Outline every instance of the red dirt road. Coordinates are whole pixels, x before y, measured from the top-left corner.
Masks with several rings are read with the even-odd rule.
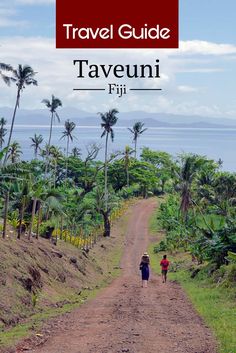
[[[98,296],[64,317],[59,323],[53,335],[43,346],[32,349],[27,352],[44,353],[120,353],[124,352],[137,353],[216,353],[216,348],[214,340],[209,330],[194,310],[178,284],[174,283],[161,284],[161,278],[151,273],[148,289],[141,287],[139,264],[141,253],[146,250],[148,242],[148,220],[156,205],[156,200],[142,200],[133,206],[126,233],[126,245],[121,265],[123,273],[110,286],[100,292]]]

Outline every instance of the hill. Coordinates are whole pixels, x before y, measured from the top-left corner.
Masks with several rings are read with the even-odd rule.
[[[137,121],[143,121],[147,127],[161,127],[194,128],[236,128],[236,120],[232,119],[225,119],[196,116],[189,116],[160,113],[151,113],[140,111],[132,111],[130,112],[120,112],[117,126],[132,126]],[[62,124],[67,118],[73,121],[80,126],[98,126],[100,123],[100,117],[95,113],[88,112],[74,108],[66,107],[58,111]],[[47,109],[35,109],[31,110],[21,109],[17,112],[16,125],[49,125],[49,114]],[[0,116],[5,117],[8,121],[10,123],[12,115],[12,108],[6,107],[0,107]]]

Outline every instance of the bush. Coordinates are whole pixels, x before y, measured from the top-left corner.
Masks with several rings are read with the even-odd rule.
[[[166,251],[167,249],[168,248],[165,240],[162,240],[158,245],[154,246],[153,251],[154,253],[158,253],[162,251]]]

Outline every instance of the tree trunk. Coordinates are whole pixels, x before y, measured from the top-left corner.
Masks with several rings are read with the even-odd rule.
[[[137,138],[135,138],[134,142],[135,140],[135,160],[136,160],[137,146]]]
[[[33,204],[32,209],[31,220],[29,232],[28,237],[29,241],[30,240],[32,232],[33,225],[35,214],[37,199],[35,198],[33,198]]]
[[[50,129],[50,131],[48,143],[49,147],[51,146],[51,140],[52,134],[53,120],[53,111],[51,114]]]
[[[129,170],[127,165],[126,169],[127,183],[127,187],[129,187]]]
[[[41,223],[42,213],[41,201],[38,201],[38,217],[37,224],[36,235],[36,239],[40,238],[39,237],[39,228]]]
[[[17,92],[17,96],[14,110],[12,119],[10,131],[7,145],[7,152],[6,152],[3,164],[3,166],[5,166],[8,158],[8,152],[11,142],[12,135],[14,126],[15,118],[18,105],[19,107],[20,93],[20,89],[18,88]]]
[[[49,155],[51,143],[52,132],[53,120],[53,113],[52,111],[51,115],[50,130],[48,144],[48,150],[46,156],[46,163],[45,174],[47,174],[49,165]]]
[[[5,238],[6,236],[7,220],[8,215],[9,199],[9,192],[8,190],[5,197],[4,208],[4,214],[3,229],[2,237]]]
[[[105,153],[105,181],[104,179],[105,185],[104,193],[105,203],[105,209],[107,213],[108,205],[108,195],[107,178],[107,168],[108,170],[107,161],[108,144],[108,131],[106,135]]]
[[[66,181],[67,183],[68,168],[68,160],[69,146],[69,137],[68,135],[67,140],[66,155]]]
[[[104,224],[104,234],[103,232],[104,237],[109,237],[110,235],[111,226],[109,217],[109,213],[108,211],[104,211],[102,212]]]
[[[63,216],[61,216],[60,223],[60,240],[64,239],[63,238]]]
[[[17,239],[20,239],[21,235],[22,227],[22,223],[24,215],[25,201],[24,196],[23,198],[20,212],[19,224],[18,228],[18,232]]]
[[[57,172],[57,161],[55,158],[54,163],[55,163],[54,166],[54,179],[53,177],[54,181],[53,179],[54,189],[56,188],[56,184]]]
[[[164,194],[165,182],[163,179],[161,182],[161,190],[162,194]]]

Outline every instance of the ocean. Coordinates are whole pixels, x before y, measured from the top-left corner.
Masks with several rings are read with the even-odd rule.
[[[216,160],[223,159],[223,170],[234,172],[236,169],[236,129],[202,128],[154,128],[150,127],[139,137],[137,149],[140,155],[142,147],[148,147],[153,150],[158,150],[165,151],[175,156],[182,152],[190,152],[200,154]],[[49,134],[49,126],[37,125],[16,125],[14,129],[13,139],[19,142],[23,151],[22,159],[30,160],[33,156],[33,149],[30,145],[32,143],[30,139],[35,133],[43,136],[44,140],[43,145],[47,142]],[[99,153],[98,159],[103,159],[104,155],[104,148],[105,138],[101,138],[102,128],[95,126],[81,126],[76,128],[74,133],[75,139],[70,145],[70,150],[75,146],[81,149],[82,158],[86,155],[86,146],[91,143],[101,144],[102,148]],[[132,135],[126,127],[114,127],[115,137],[113,142],[109,141],[109,152],[124,150],[126,145],[133,146],[132,139]],[[65,151],[66,141],[60,139],[62,135],[63,126],[53,126],[52,144],[59,146]]]

